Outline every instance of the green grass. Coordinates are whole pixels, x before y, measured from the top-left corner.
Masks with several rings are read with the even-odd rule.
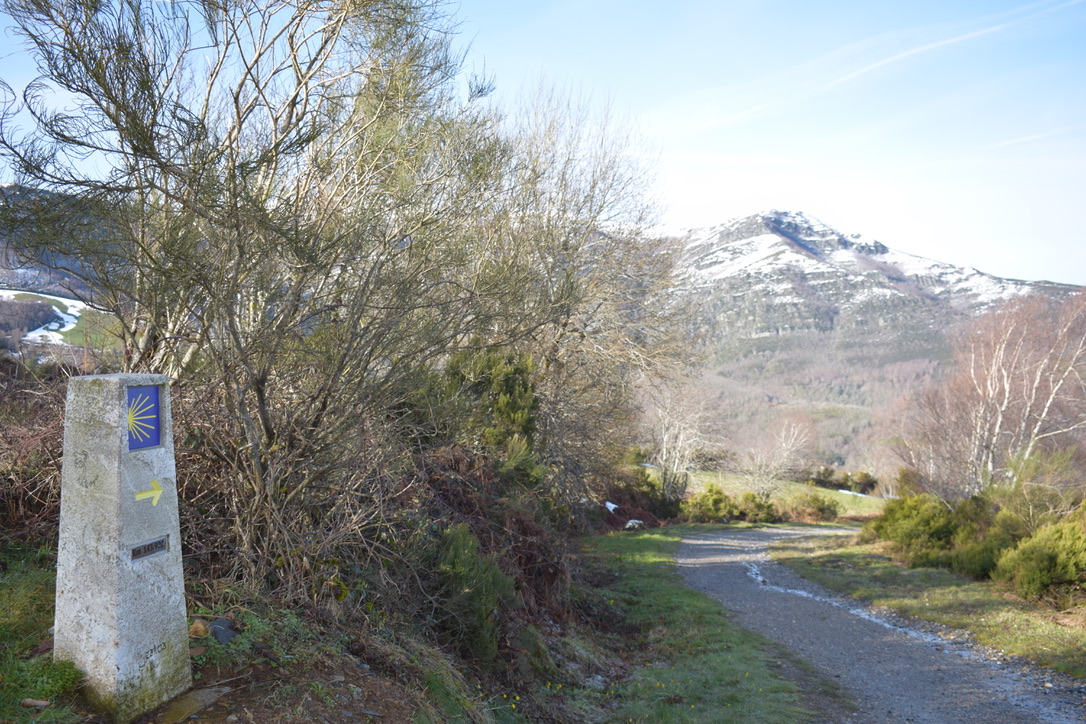
[[[945,570],[924,568],[907,569],[892,561],[882,544],[858,545],[847,538],[828,537],[783,540],[774,547],[773,555],[776,560],[828,588],[910,616],[970,631],[978,642],[1014,656],[1019,656],[1080,678],[1086,678],[1086,627],[1086,615],[1078,616],[1079,626],[1059,625],[1054,611],[1024,601],[1008,594],[1006,587],[990,581],[976,581]]]
[[[74,713],[69,704],[81,679],[79,671],[68,662],[54,663],[50,653],[34,654],[35,649],[50,638],[49,629],[53,623],[53,603],[55,576],[52,569],[53,557],[47,549],[14,549],[0,548],[0,600],[4,601],[0,609],[0,722],[81,722],[82,717]],[[50,701],[50,706],[42,710],[24,708],[19,703],[25,699]]]
[[[64,302],[44,296],[31,293],[25,292],[16,294],[13,297],[14,301],[25,302],[40,302],[52,306],[60,312],[64,313],[68,313],[69,306]]]
[[[795,684],[777,673],[779,655],[768,641],[735,626],[717,601],[685,587],[672,562],[684,527],[675,527],[638,534],[618,533],[586,540],[583,560],[587,567],[614,571],[618,580],[606,588],[610,603],[625,613],[625,621],[640,632],[630,643],[638,666],[628,675],[599,695],[610,700],[608,721],[669,723],[719,721],[794,722],[810,718]]]
[[[112,349],[118,347],[118,321],[113,315],[90,308],[85,308],[77,312],[72,312],[68,304],[62,301],[31,293],[20,293],[13,296],[14,301],[32,302],[34,301],[49,304],[63,314],[73,314],[77,317],[76,326],[60,335],[64,342],[74,346],[82,346],[88,343],[94,349]]]
[[[859,496],[795,482],[784,482],[774,498],[786,499],[808,492],[815,492],[838,503],[841,517],[852,518],[867,518],[876,516],[881,512],[886,501],[881,498],[866,496]],[[718,485],[729,495],[736,497],[750,490],[741,476],[714,472],[699,472],[694,474],[689,491],[693,495],[712,482]]]
[[[75,346],[83,346],[88,343],[92,349],[101,350],[119,348],[119,321],[111,314],[88,308],[81,312],[73,329],[61,334],[66,343]]]

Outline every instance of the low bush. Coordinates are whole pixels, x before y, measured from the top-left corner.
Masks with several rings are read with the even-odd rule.
[[[956,529],[952,539],[952,550],[942,558],[941,565],[978,580],[989,578],[1003,552],[1014,546],[1024,534],[1015,517],[1002,509],[994,513],[995,508],[983,498],[972,498],[959,504],[953,511]],[[933,564],[941,564],[937,559]]]
[[[709,484],[700,492],[684,501],[681,507],[681,519],[691,522],[725,522],[739,520],[754,523],[770,523],[777,522],[782,518],[774,505],[750,492],[745,492],[737,500],[729,496],[718,484]]]
[[[911,565],[930,565],[935,557],[949,551],[956,527],[952,511],[947,505],[931,495],[922,494],[891,500],[885,507],[881,516],[867,525],[866,531],[878,539],[892,542]]]
[[[866,495],[872,493],[878,485],[878,480],[868,472],[851,473],[845,472],[839,474],[832,466],[823,466],[806,472],[806,480],[808,485],[833,490],[845,489]]]
[[[479,542],[466,524],[459,523],[443,532],[439,546],[440,552],[436,568],[441,582],[438,626],[449,642],[461,652],[485,665],[493,664],[497,660],[499,632],[497,621],[501,609],[514,601],[514,582],[501,571],[496,561],[480,552]]]
[[[711,482],[703,490],[682,502],[680,515],[683,520],[702,523],[715,522],[726,522],[738,517],[738,507],[734,500],[717,484]]]
[[[787,519],[799,522],[822,522],[836,520],[840,512],[840,505],[835,501],[812,491],[802,493],[791,498],[781,504],[780,514]]]
[[[1045,526],[1032,536],[1020,542],[1018,546],[1003,553],[993,573],[993,578],[1010,582],[1018,594],[1031,599],[1041,598],[1060,589],[1080,589],[1086,579],[1086,511],[1081,511],[1059,522]]]
[[[628,454],[625,464],[617,471],[616,478],[608,488],[606,492],[607,499],[620,505],[648,511],[657,518],[666,520],[678,517],[681,512],[681,501],[670,498],[666,493],[660,480],[652,475],[643,464],[645,457],[641,451],[635,450]]]
[[[1001,508],[986,496],[976,496],[950,506],[927,494],[902,497],[887,504],[882,515],[865,528],[865,537],[890,541],[910,567],[942,567],[978,579],[991,578],[1008,582],[1019,595],[1033,600],[1053,597],[1066,602],[1066,596],[1080,593],[1086,580],[1086,509],[1081,509],[1041,528],[1031,535],[1029,523],[1018,508]]]
[[[744,492],[740,497],[738,504],[739,511],[738,518],[753,523],[773,523],[781,521],[781,517],[774,505],[767,500],[750,492]]]

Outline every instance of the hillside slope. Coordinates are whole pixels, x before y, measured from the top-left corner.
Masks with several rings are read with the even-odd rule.
[[[821,462],[859,467],[878,466],[869,456],[873,419],[904,394],[929,379],[949,356],[949,338],[956,327],[1004,300],[1030,293],[1065,295],[1079,290],[1075,286],[1007,279],[899,252],[859,234],[847,235],[802,213],[770,211],[709,228],[689,231],[685,236],[690,288],[702,304],[696,330],[708,353],[709,364],[702,381],[702,395],[732,446],[743,446],[781,416],[800,422],[817,432],[815,446]]]

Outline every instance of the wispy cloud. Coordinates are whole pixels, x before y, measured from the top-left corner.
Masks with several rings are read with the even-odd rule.
[[[984,146],[981,150],[987,151],[1028,144],[1034,142],[1065,135],[1070,131],[1079,130],[1075,127],[1065,127],[1049,131],[1008,139]]]
[[[1015,9],[1011,14],[1022,14],[1014,19],[955,36],[927,43],[889,56],[847,73],[823,85],[821,89],[828,90],[883,67],[942,48],[950,46],[1010,28],[1035,17],[1080,4],[1086,0],[1068,0],[1054,5],[1050,3],[1038,3]]]
[[[950,35],[947,28],[920,27],[884,33],[848,44],[765,76],[734,85],[700,89],[683,97],[670,99],[653,114],[662,125],[689,133],[696,133],[749,123],[830,92],[859,78],[891,66],[901,65],[938,50],[1011,29],[1032,19],[1082,4],[1085,0],[1046,1],[1018,7],[998,15],[957,24],[959,32]],[[898,47],[911,42],[905,49],[886,55],[886,48]],[[941,30],[945,37],[932,39]],[[970,25],[974,28],[964,32],[960,30]]]

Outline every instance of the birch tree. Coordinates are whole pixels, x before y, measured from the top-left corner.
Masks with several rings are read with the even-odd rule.
[[[931,491],[948,500],[974,495],[992,486],[1015,485],[1022,462],[1042,453],[1079,447],[1086,424],[1086,297],[1079,295],[1060,301],[1037,296],[1014,300],[977,320],[955,341],[953,367],[946,378],[925,390],[918,398],[911,414],[905,421],[899,452],[905,462],[923,475]]]

